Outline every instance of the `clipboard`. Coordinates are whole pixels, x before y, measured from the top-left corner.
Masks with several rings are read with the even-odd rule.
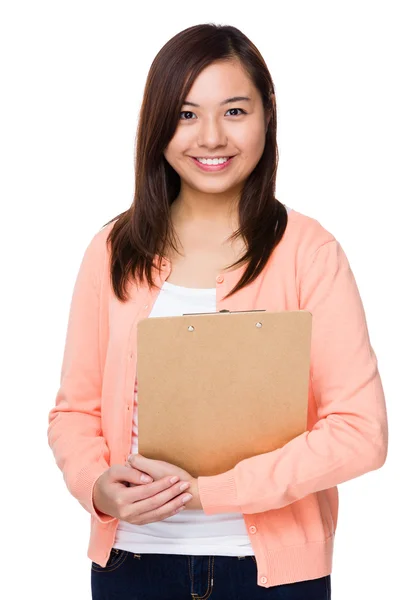
[[[243,459],[275,450],[307,430],[307,423],[312,314],[304,310],[274,312],[265,310],[239,311],[223,311],[208,313],[197,313],[141,319],[137,324],[138,452],[148,458],[165,461],[183,468],[194,477],[220,474],[232,468]]]

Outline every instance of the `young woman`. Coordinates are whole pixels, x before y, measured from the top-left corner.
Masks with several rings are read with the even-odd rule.
[[[188,28],[171,39],[158,53],[148,75],[137,134],[135,197],[131,207],[97,232],[86,249],[73,291],[60,384],[55,406],[49,414],[48,440],[69,489],[92,516],[88,555],[91,560],[92,598],[187,600],[278,599],[325,600],[330,598],[333,547],[338,515],[338,484],[381,467],[386,460],[388,431],[385,401],[376,356],[371,346],[360,294],[340,242],[317,221],[283,204],[274,197],[278,157],[276,139],[276,104],[272,79],[258,49],[235,27],[206,24]],[[137,324],[142,318],[224,310],[309,310],[313,314],[307,431],[278,449],[239,462],[232,470],[213,476],[195,478],[175,465],[141,456],[137,451]]]

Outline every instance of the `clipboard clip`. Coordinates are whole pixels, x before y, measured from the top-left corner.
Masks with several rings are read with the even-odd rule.
[[[210,312],[192,313],[183,313],[183,316],[190,316],[207,314],[211,314],[230,313],[230,314],[237,313],[241,313],[260,312],[264,312],[267,310],[265,309],[255,309],[249,310],[231,311],[227,309],[222,309],[222,310],[214,312]]]

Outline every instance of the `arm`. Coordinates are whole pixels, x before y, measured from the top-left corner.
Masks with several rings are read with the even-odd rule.
[[[319,247],[314,253],[300,282],[300,307],[313,313],[310,376],[317,412],[315,426],[274,451],[241,460],[233,469],[215,476],[198,478],[200,499],[205,513],[240,512],[250,514],[281,508],[319,490],[327,489],[381,467],[387,458],[388,428],[385,400],[375,354],[371,346],[363,306],[355,280],[344,251],[335,238]]]
[[[48,416],[48,442],[53,452],[58,466],[61,470],[66,484],[70,492],[91,515],[101,522],[113,521],[114,517],[99,513],[93,505],[92,493],[95,481],[109,466],[109,451],[101,429],[101,399],[102,377],[99,350],[99,330],[101,274],[105,258],[104,237],[96,234],[86,249],[75,283],[70,309],[60,381],[55,404]]]

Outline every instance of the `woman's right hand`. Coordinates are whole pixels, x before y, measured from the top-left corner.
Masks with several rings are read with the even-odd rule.
[[[184,492],[190,487],[190,482],[177,481],[171,483],[172,476],[167,476],[151,483],[143,483],[140,478],[143,473],[135,468],[121,465],[113,465],[99,476],[93,488],[93,504],[98,511],[105,514],[133,524],[142,525],[166,519],[180,511],[186,505],[181,501],[185,496]],[[185,487],[182,491],[179,489],[184,483]],[[131,487],[127,487],[126,483],[129,483]]]

